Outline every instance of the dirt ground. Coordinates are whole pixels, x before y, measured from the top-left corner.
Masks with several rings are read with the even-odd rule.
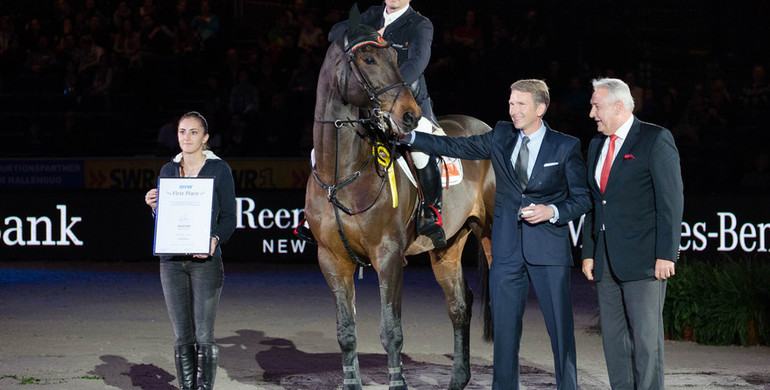
[[[162,295],[156,263],[85,262],[79,263],[35,262],[0,263],[0,389],[175,389],[177,384],[173,360],[173,337]],[[333,300],[317,265],[225,264],[226,279],[215,331],[220,350],[216,389],[315,390],[338,389],[342,381],[340,356],[336,338]],[[412,389],[445,389],[450,379],[452,332],[445,309],[443,296],[428,267],[410,265],[405,272],[403,319],[405,342],[403,357],[407,381]],[[714,347],[685,342],[666,341],[666,381],[668,389],[770,389],[770,347]],[[593,329],[596,306],[595,292],[575,269],[572,283],[580,385],[582,389],[609,389],[600,337]],[[369,268],[357,283],[357,315],[360,361],[365,389],[386,389],[386,358],[379,340],[379,301],[376,273]],[[522,389],[555,389],[550,346],[536,300],[530,292],[521,351]],[[471,336],[472,380],[467,389],[491,389],[492,345],[481,341],[480,305],[476,302]],[[466,268],[466,278],[475,287],[475,271]]]

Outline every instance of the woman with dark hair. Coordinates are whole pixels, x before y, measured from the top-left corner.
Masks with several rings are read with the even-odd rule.
[[[209,390],[213,388],[216,371],[218,352],[214,337],[214,324],[223,282],[223,266],[220,245],[228,240],[236,227],[235,214],[236,207],[233,176],[229,165],[209,150],[206,143],[209,139],[208,124],[205,118],[197,112],[193,111],[182,115],[177,126],[177,135],[181,153],[160,169],[160,177],[214,177],[210,253],[206,255],[180,256],[160,256],[160,274],[165,299],[175,335],[175,361],[181,389]],[[158,189],[152,189],[145,195],[145,202],[156,212]]]

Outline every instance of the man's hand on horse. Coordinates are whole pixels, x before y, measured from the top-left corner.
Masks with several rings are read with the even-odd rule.
[[[414,140],[415,134],[414,132],[411,132],[407,134],[397,134],[397,138],[396,142],[399,144],[404,145],[411,146]]]

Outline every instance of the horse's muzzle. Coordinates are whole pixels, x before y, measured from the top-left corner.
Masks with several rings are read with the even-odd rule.
[[[412,111],[407,111],[403,114],[402,118],[402,122],[405,128],[412,130],[415,127],[417,123],[417,119]]]

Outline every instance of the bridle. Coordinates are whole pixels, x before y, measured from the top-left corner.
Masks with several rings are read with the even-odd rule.
[[[375,87],[356,61],[355,50],[367,45],[372,45],[382,48],[390,46],[376,31],[371,34],[361,36],[349,43],[346,35],[345,42],[340,44],[347,59],[348,66],[345,73],[344,88],[340,93],[344,104],[348,104],[348,92],[351,73],[357,82],[361,85],[372,103],[372,107],[368,111],[368,116],[364,118],[327,120],[323,119],[315,119],[316,123],[333,124],[336,132],[336,140],[335,177],[333,185],[326,184],[320,179],[315,163],[312,167],[313,178],[320,187],[327,191],[327,199],[333,206],[339,234],[349,256],[356,263],[363,266],[370,265],[359,259],[352,249],[343,229],[339,213],[340,210],[350,216],[365,212],[372,208],[378,200],[386,182],[386,177],[385,173],[393,163],[393,157],[388,161],[382,174],[375,163],[375,170],[381,181],[377,194],[371,204],[359,210],[353,210],[343,205],[337,197],[337,192],[349,185],[362,175],[363,171],[375,156],[372,152],[353,175],[341,181],[339,177],[340,155],[340,132],[345,125],[352,126],[357,135],[363,139],[370,139],[376,144],[388,144],[390,151],[390,156],[395,156],[397,135],[385,130],[384,120],[390,120],[395,104],[391,105],[390,110],[384,114],[381,108],[380,96],[394,89],[398,89],[393,102],[397,101],[404,89],[408,88],[407,84],[403,81],[380,88]],[[358,130],[357,124],[367,130],[363,133]]]
[[[348,66],[346,69],[343,89],[339,93],[344,104],[349,104],[348,94],[350,77],[352,73],[356,80],[363,88],[372,103],[372,107],[369,111],[369,117],[361,119],[342,119],[330,120],[316,119],[317,123],[334,124],[336,129],[340,129],[344,124],[361,124],[372,130],[377,130],[381,132],[381,136],[374,134],[368,134],[369,137],[374,139],[383,138],[387,139],[393,137],[387,137],[383,122],[391,117],[394,106],[387,112],[382,111],[382,103],[378,97],[392,90],[398,88],[396,95],[392,101],[397,101],[404,89],[408,88],[407,84],[403,81],[377,89],[355,61],[355,50],[365,46],[371,45],[381,48],[391,47],[377,32],[373,31],[372,33],[360,36],[349,43],[346,35],[344,42],[340,42],[340,46],[347,57]],[[368,135],[356,131],[363,139]]]
[[[344,48],[349,66],[345,79],[344,88],[343,101],[347,104],[347,97],[349,77],[350,73],[353,73],[358,83],[363,86],[365,91],[374,105],[374,109],[380,112],[382,104],[379,98],[379,96],[395,88],[399,88],[395,98],[393,99],[394,103],[399,97],[401,93],[408,85],[403,81],[378,89],[374,86],[355,60],[355,51],[360,48],[365,46],[372,45],[381,48],[391,47],[378,33],[374,33],[357,39],[350,43],[346,44]],[[391,111],[387,114],[392,114],[392,106]]]

